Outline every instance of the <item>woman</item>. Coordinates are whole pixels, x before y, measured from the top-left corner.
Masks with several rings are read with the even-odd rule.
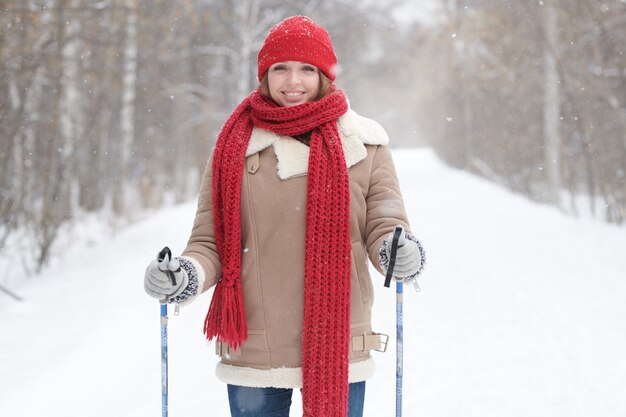
[[[294,16],[271,28],[257,57],[260,86],[235,108],[220,133],[202,181],[196,217],[189,242],[181,257],[173,259],[168,268],[175,273],[175,286],[153,261],[146,270],[145,287],[148,294],[171,303],[187,303],[216,284],[204,331],[209,339],[216,338],[217,353],[222,357],[216,372],[219,379],[227,384],[232,416],[288,416],[293,388],[301,388],[305,416],[362,416],[365,381],[375,372],[370,350],[381,348],[381,336],[371,330],[372,283],[369,276],[367,257],[382,274],[387,269],[390,234],[397,224],[409,227],[389,149],[387,135],[380,125],[351,111],[344,93],[333,85],[337,61],[329,34],[307,17]],[[408,232],[406,242],[398,251],[394,272],[397,278],[413,278],[421,271],[424,256],[418,241]]]

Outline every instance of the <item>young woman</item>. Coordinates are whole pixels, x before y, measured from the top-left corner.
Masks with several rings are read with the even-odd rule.
[[[175,273],[175,286],[153,260],[146,270],[145,288],[148,295],[173,303],[186,303],[216,285],[205,324],[207,338],[216,338],[217,352],[222,358],[215,373],[227,385],[232,416],[288,416],[293,387],[302,389],[304,415],[319,417],[362,416],[365,382],[375,371],[370,351],[382,347],[381,335],[371,331],[373,288],[368,269],[368,258],[381,273],[386,273],[391,231],[399,224],[410,230],[389,148],[387,135],[380,125],[350,110],[345,94],[333,85],[337,61],[328,32],[306,17],[294,16],[271,28],[257,57],[260,86],[236,107],[222,128],[204,174],[195,221],[188,244],[182,255],[170,262],[169,269]],[[394,276],[413,279],[423,268],[424,254],[418,241],[407,231],[406,244],[398,250]]]

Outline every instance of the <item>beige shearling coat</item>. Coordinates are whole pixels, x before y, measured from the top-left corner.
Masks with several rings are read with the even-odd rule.
[[[236,352],[218,343],[217,350],[221,357],[216,372],[219,379],[226,383],[245,386],[290,388],[301,387],[301,339],[302,335],[306,188],[309,147],[292,138],[281,136],[267,130],[254,128],[246,154],[241,194],[242,252],[241,272],[248,333],[248,338]],[[350,110],[338,119],[338,126],[350,178],[350,235],[352,246],[351,298],[351,328],[349,380],[353,382],[365,380],[374,373],[374,364],[369,351],[378,347],[380,337],[372,333],[371,313],[374,291],[368,268],[368,258],[379,271],[379,251],[384,240],[398,223],[408,229],[408,223],[388,143],[387,134],[379,124]],[[191,261],[198,271],[200,292],[206,291],[217,283],[221,275],[221,268],[217,252],[213,226],[211,160],[202,180],[197,212],[191,235],[183,256]],[[382,285],[383,277],[377,277],[376,285]],[[341,343],[329,339],[326,343]]]

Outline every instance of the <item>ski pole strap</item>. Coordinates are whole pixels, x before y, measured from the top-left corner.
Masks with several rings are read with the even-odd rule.
[[[389,264],[386,275],[384,286],[388,288],[390,287],[391,280],[393,276],[393,272],[394,270],[399,240],[403,230],[402,226],[399,225],[395,227],[392,240],[390,254]]]

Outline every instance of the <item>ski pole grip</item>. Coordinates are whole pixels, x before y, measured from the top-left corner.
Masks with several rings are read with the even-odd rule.
[[[386,288],[390,287],[391,280],[393,276],[393,272],[395,267],[396,256],[398,247],[403,246],[405,242],[404,231],[402,225],[397,225],[394,230],[391,245],[389,260],[389,265],[387,270],[386,277],[384,285]],[[399,244],[402,237],[402,245]]]
[[[158,253],[157,258],[158,265],[160,270],[163,271],[167,271],[169,262],[170,262],[172,254],[171,255],[171,250],[166,246]]]
[[[176,279],[174,273],[167,268],[172,258],[172,254],[170,249],[166,246],[158,253],[157,258],[158,266],[160,270],[166,272],[172,283],[172,285],[176,285]]]

